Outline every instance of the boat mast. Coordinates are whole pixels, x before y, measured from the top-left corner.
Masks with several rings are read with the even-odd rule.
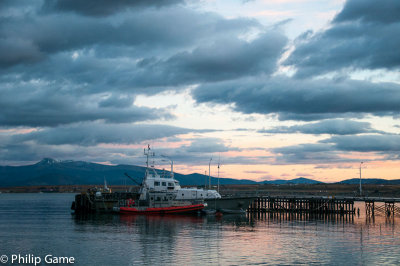
[[[150,144],[148,144],[148,146],[147,151],[145,148],[144,151],[144,155],[146,155],[146,169],[145,178],[146,180],[148,175],[149,169],[149,156],[151,155],[150,150]],[[154,157],[154,152],[153,155]],[[155,166],[150,166],[153,167]],[[154,162],[153,163],[154,165]]]

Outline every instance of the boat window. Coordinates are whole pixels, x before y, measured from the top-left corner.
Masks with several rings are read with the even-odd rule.
[[[160,182],[156,181],[154,182],[154,186],[160,186]]]
[[[166,182],[162,182],[162,186],[166,186]]]
[[[168,183],[168,186],[173,186],[173,183]]]

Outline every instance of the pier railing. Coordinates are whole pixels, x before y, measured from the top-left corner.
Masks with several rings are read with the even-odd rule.
[[[327,197],[296,197],[274,196],[264,196],[262,197],[257,197],[248,208],[248,212],[285,212],[308,213],[314,213],[329,214],[338,213],[342,214],[355,213],[354,200],[350,199],[338,199]]]

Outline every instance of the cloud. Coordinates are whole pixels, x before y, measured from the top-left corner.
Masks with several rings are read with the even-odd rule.
[[[275,148],[271,150],[276,154],[275,159],[275,164],[310,164],[316,163],[327,162],[331,163],[334,162],[343,161],[338,154],[333,148],[332,145],[328,144],[319,143],[317,144],[302,144],[290,146]]]
[[[271,150],[277,155],[275,158],[275,164],[325,164],[322,166],[318,166],[315,168],[326,168],[333,163],[338,163],[359,162],[360,158],[352,158],[345,155],[349,152],[366,152],[375,153],[375,155],[385,155],[381,160],[398,160],[399,158],[398,154],[400,150],[400,135],[361,135],[345,136],[334,136],[330,138],[322,140],[317,143],[309,144],[302,144],[275,148]]]
[[[103,100],[99,102],[99,107],[107,107],[126,108],[132,106],[134,101],[133,97],[126,95],[118,95],[112,94],[112,95]]]
[[[133,144],[148,140],[153,140],[187,133],[195,131],[195,130],[165,125],[128,124],[113,124],[91,123],[84,123],[43,129],[29,133],[14,135],[11,140],[16,143],[21,142],[33,141],[39,144],[54,145],[67,145],[94,146],[100,144]]]
[[[338,150],[345,151],[371,152],[400,152],[400,135],[361,135],[359,136],[334,136],[328,139],[321,141],[321,143],[330,143],[334,144],[334,148]]]
[[[223,140],[218,138],[195,138],[197,139],[193,139],[190,145],[185,146],[181,147],[187,152],[192,153],[218,153],[230,151],[239,151],[239,149],[234,147],[227,146]]]
[[[280,119],[311,120],[355,116],[361,116],[365,114],[384,115],[397,115],[400,110],[400,86],[395,83],[374,83],[366,81],[352,80],[332,80],[328,79],[308,80],[298,80],[279,76],[268,78],[256,78],[204,84],[199,85],[192,93],[194,99],[199,103],[232,104],[234,110],[247,114],[255,113],[266,114],[278,114]]]
[[[245,18],[227,19],[214,13],[204,13],[195,11],[182,7],[172,7],[165,9],[152,9],[119,15],[118,22],[112,18],[102,18],[84,17],[71,14],[38,14],[32,13],[28,15],[16,16],[0,20],[0,39],[9,42],[17,42],[17,47],[4,46],[5,50],[0,60],[1,65],[10,67],[17,64],[28,63],[32,62],[32,57],[43,60],[55,53],[88,49],[99,57],[114,58],[118,57],[141,59],[148,57],[156,57],[161,56],[165,58],[183,50],[192,49],[200,43],[210,44],[221,38],[225,38],[237,36],[255,28],[263,28],[257,21]],[[8,50],[13,53],[13,57],[18,58],[30,51],[31,57],[25,56],[27,61],[11,59],[6,56]],[[26,47],[29,51],[24,51],[22,47]]]
[[[257,174],[266,174],[270,172],[267,171],[253,170],[251,171],[244,171],[244,173]]]
[[[348,0],[345,4],[343,10],[335,17],[334,21],[335,23],[349,21],[360,20],[366,23],[370,22],[375,23],[382,23],[386,24],[400,21],[399,15],[400,9],[400,5],[399,1],[393,0],[386,0],[383,2],[372,1],[358,0]]]
[[[296,176],[302,177],[306,176],[311,177],[315,176],[314,175],[307,173],[297,173]]]
[[[75,12],[83,15],[92,16],[105,16],[109,15],[130,9],[139,9],[151,7],[159,7],[173,5],[185,2],[182,0],[169,0],[165,1],[149,0],[119,0],[115,1],[101,0],[88,0],[84,1],[76,0],[45,0],[43,9],[46,11],[65,12]]]
[[[283,52],[288,39],[279,32],[267,32],[262,34],[257,38],[250,42],[234,38],[221,39],[210,45],[197,48],[190,53],[186,52],[178,53],[167,60],[162,62],[156,61],[146,65],[152,72],[161,71],[162,75],[166,76],[166,80],[170,80],[169,84],[182,80],[181,82],[186,83],[217,81],[231,79],[235,79],[242,76],[248,76],[262,73],[271,74],[276,70],[277,65],[277,61]],[[164,74],[168,71],[168,75]]]
[[[116,106],[109,105],[104,107],[104,102],[100,96],[96,95],[81,95],[81,92],[70,91],[70,88],[56,87],[52,84],[43,83],[39,81],[33,81],[31,82],[22,82],[19,84],[5,84],[0,90],[0,107],[2,111],[0,114],[0,126],[54,126],[79,122],[103,120],[109,123],[120,123],[135,122],[159,119],[169,119],[173,117],[169,112],[164,109],[133,106]]]
[[[400,47],[400,35],[396,33],[400,32],[400,6],[399,1],[391,0],[380,2],[372,0],[348,0],[342,9],[331,23],[331,27],[325,30],[312,34],[308,34],[300,36],[295,45],[295,49],[284,63],[286,65],[293,65],[297,68],[296,76],[301,77],[315,76],[348,68],[355,69],[383,69],[396,70],[400,65],[400,55],[397,51],[396,47]]]
[[[319,134],[349,135],[364,133],[377,133],[382,131],[375,130],[371,128],[371,124],[367,122],[360,122],[348,120],[336,119],[331,120],[325,120],[314,123],[310,123],[302,125],[286,126],[281,126],[270,129],[265,129],[257,131],[260,133],[288,133]]]
[[[13,65],[21,63],[32,63],[37,62],[43,59],[43,53],[39,51],[38,47],[30,41],[15,37],[13,38],[0,38],[0,66],[6,66]]]

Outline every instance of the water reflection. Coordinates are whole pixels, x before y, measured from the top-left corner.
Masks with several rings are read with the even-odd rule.
[[[398,251],[400,244],[400,231],[396,224],[400,222],[400,216],[385,217],[384,215],[366,216],[364,205],[359,203],[360,215],[322,215],[283,213],[273,213],[213,216],[124,216],[117,214],[99,214],[71,215],[69,208],[73,195],[42,195],[8,195],[1,197],[0,206],[0,254],[12,254],[17,251],[21,253],[40,255],[49,254],[75,256],[78,265],[200,265],[208,264],[229,265],[283,264],[288,265],[299,264],[338,265],[342,264],[369,265],[391,264],[400,266],[400,255]]]
[[[335,214],[326,214],[304,213],[287,213],[289,212],[284,213],[274,212],[276,213],[270,212],[272,213],[257,213],[248,215],[251,221],[252,220],[268,221],[277,222],[294,221],[309,222],[313,222],[317,221],[323,223],[329,223],[333,224],[338,223],[345,223],[354,224],[354,215],[344,214],[345,215]]]

